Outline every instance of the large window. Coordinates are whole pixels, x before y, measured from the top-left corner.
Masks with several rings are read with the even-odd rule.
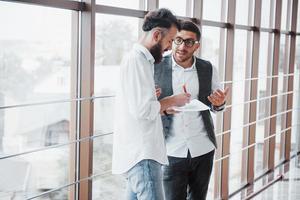
[[[219,76],[219,80],[221,81],[223,86],[223,84],[222,80],[224,69],[224,60],[221,58],[224,58],[224,38],[222,38],[222,32],[224,35],[224,30],[219,28],[207,26],[203,26],[202,28],[201,49],[201,58],[202,58],[211,62],[211,63],[217,70]],[[208,194],[208,199],[213,199],[214,195],[214,188],[219,186],[218,185],[218,181],[214,182],[216,181],[214,180],[218,180],[219,173],[218,169],[220,168],[215,167],[213,173],[212,171],[212,175],[209,187]],[[220,139],[222,134],[221,130],[217,125],[216,128],[216,132],[219,148],[221,145]],[[219,115],[212,114],[213,120],[214,118],[214,123],[217,124],[221,123],[219,118]],[[216,151],[215,155],[216,159],[220,158],[220,150]],[[220,165],[220,161],[214,163],[214,166],[218,166]]]
[[[167,8],[171,10],[175,15],[180,16],[186,16],[187,14],[187,2],[189,2],[189,0],[160,0],[159,3],[159,7],[162,8]]]
[[[300,110],[300,105],[299,101],[300,95],[300,37],[298,36],[297,35],[296,42],[296,54],[295,59],[294,74],[294,78],[293,105],[293,115],[292,120],[293,118],[292,127],[292,135],[291,148],[292,154],[294,154],[300,150],[300,118],[299,114]]]
[[[298,1],[298,6],[297,19],[299,19],[300,17],[300,5]],[[300,30],[300,20],[297,20],[297,31],[299,34]]]
[[[94,138],[93,147],[93,173],[96,177],[93,183],[93,199],[121,199],[125,189],[124,179],[121,177],[111,175],[112,140],[114,116],[114,97],[119,74],[119,69],[123,56],[134,46],[132,45],[138,41],[139,27],[139,18],[123,17],[111,15],[96,14],[96,30],[95,65],[95,96],[96,98],[94,102],[94,135],[99,137]],[[117,193],[113,191],[119,191]]]
[[[222,66],[224,65],[224,61],[222,59],[224,55],[223,56],[224,48],[224,44],[221,44],[224,40],[221,40],[221,32],[225,32],[222,29],[214,27],[203,26],[202,29],[201,50],[201,57],[206,60],[210,61],[215,68],[218,69],[218,72],[223,71]],[[219,76],[223,75],[219,73]]]
[[[0,21],[1,25],[0,36],[0,46],[1,94],[2,98],[1,105],[9,105],[29,103],[45,100],[63,99],[70,97],[70,89],[71,41],[71,11],[49,8],[2,2],[1,0],[0,5]]]
[[[0,156],[12,156],[8,159],[0,159],[1,164],[0,199],[18,198],[23,199],[38,195],[43,192],[59,188],[69,183],[69,165],[70,145],[68,145],[70,132],[70,102],[66,102],[70,99],[71,43],[71,17],[72,11],[4,2],[0,1],[0,89],[0,145]],[[53,193],[53,198],[63,199],[67,198],[67,190],[61,190]],[[63,146],[48,149],[48,147],[63,144]],[[2,182],[9,180],[9,184]],[[25,153],[30,151],[34,153]],[[19,156],[13,155],[22,154]]]
[[[225,7],[226,1],[218,0],[203,0],[203,16],[202,14],[203,19],[207,20],[216,21],[225,21],[225,17],[226,16],[222,13],[225,12]],[[223,16],[221,15],[223,14]]]
[[[252,25],[253,23],[253,12],[252,8],[250,11],[250,8],[254,7],[251,4],[255,1],[250,1],[236,0],[236,16],[235,21],[236,19],[236,24],[248,25]]]
[[[271,2],[274,0],[263,0],[262,3],[262,8],[260,8],[264,11],[261,14],[261,25],[262,27],[266,27],[269,28],[270,24],[271,6]]]
[[[259,176],[264,172],[266,167],[264,161],[264,157],[268,155],[267,146],[269,140],[267,139],[268,135],[269,128],[268,123],[268,119],[270,115],[270,101],[271,91],[270,87],[271,81],[271,68],[270,64],[272,60],[271,54],[269,54],[268,49],[272,48],[272,43],[273,39],[272,34],[266,33],[261,33],[260,36],[259,62],[258,71],[258,91],[257,98],[258,96],[257,103],[257,115],[256,120],[257,118],[256,129],[256,139],[255,162],[255,177]]]
[[[229,183],[230,187],[230,192],[237,190],[241,185],[242,160],[243,151],[241,151],[243,147],[244,113],[244,104],[245,84],[246,66],[247,32],[245,31],[237,30],[235,33],[234,59],[233,73],[232,94],[232,112],[231,131],[230,152],[231,154],[230,159],[230,163],[240,163],[235,165],[230,165],[229,172],[230,179]],[[242,41],[244,42],[237,42]]]
[[[96,3],[99,4],[109,6],[120,7],[134,9],[143,9],[145,8],[141,8],[142,3],[146,1],[144,0],[127,0],[123,1],[117,0],[96,0]]]
[[[276,125],[276,138],[275,157],[275,163],[277,164],[283,159],[282,155],[284,151],[281,140],[284,140],[285,135],[284,135],[286,132],[281,131],[285,129],[286,117],[286,109],[287,101],[286,103],[287,97],[286,93],[287,91],[287,79],[289,78],[288,69],[288,44],[289,42],[288,37],[284,36],[286,35],[281,35],[280,42],[280,53],[279,60],[278,81],[278,86],[277,107],[277,113],[278,113]]]
[[[288,1],[282,1],[282,9],[281,24],[281,29],[284,30],[288,30],[290,22],[290,19],[289,21],[288,18]],[[287,21],[287,19],[288,20],[288,24]]]

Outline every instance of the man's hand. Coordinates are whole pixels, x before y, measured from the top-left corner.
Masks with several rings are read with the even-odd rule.
[[[188,93],[181,93],[181,94],[169,96],[159,100],[161,107],[160,113],[163,114],[164,111],[165,113],[167,109],[174,106],[184,106],[185,104],[190,102],[191,95]]]
[[[225,103],[226,99],[229,89],[227,86],[224,91],[223,91],[219,89],[215,91],[209,96],[207,97],[210,102],[211,102],[213,106],[217,106],[215,107],[221,106]]]
[[[182,94],[174,95],[172,96],[173,102],[174,100],[174,105],[177,106],[184,106],[185,104],[190,102],[191,95],[188,93],[180,93]]]
[[[162,91],[161,88],[160,88],[157,86],[155,87],[156,91],[155,90],[157,98],[160,96]]]
[[[175,114],[181,112],[179,111],[174,110],[174,108],[172,107],[170,107],[166,109],[166,113],[170,115],[171,114]]]

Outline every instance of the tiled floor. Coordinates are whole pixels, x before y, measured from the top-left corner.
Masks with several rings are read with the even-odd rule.
[[[266,189],[253,198],[251,199],[260,200],[274,200],[272,199],[281,200],[300,200],[300,170],[299,157],[297,160],[296,158],[292,160],[291,159],[289,172],[285,173],[283,179],[275,183],[271,186]]]
[[[294,157],[291,161],[283,165],[278,168],[272,173],[256,181],[254,185],[243,190],[230,198],[230,200],[242,200],[246,199],[257,200],[300,200],[300,156]],[[275,182],[272,184],[264,190],[257,194],[256,196],[252,197],[253,191],[256,192],[262,189],[268,183],[266,182]],[[282,179],[275,181],[280,175],[283,175]]]

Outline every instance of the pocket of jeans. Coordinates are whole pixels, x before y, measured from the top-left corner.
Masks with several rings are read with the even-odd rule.
[[[162,169],[162,176],[164,181],[166,181],[172,179],[173,172],[172,171],[168,166],[163,166]]]
[[[133,174],[136,174],[137,172],[137,171],[141,170],[143,163],[142,162],[138,162],[137,164],[132,167],[132,168],[127,171],[126,175],[125,176],[127,180],[128,178],[129,177]]]

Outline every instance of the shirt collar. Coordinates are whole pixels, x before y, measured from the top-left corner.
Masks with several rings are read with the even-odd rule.
[[[191,71],[196,69],[195,65],[196,63],[196,58],[197,57],[193,56],[193,62],[192,66],[188,68],[184,68],[176,62],[173,55],[172,56],[172,69],[174,70],[183,69],[185,71]]]
[[[148,49],[144,46],[138,43],[135,43],[133,47],[133,48],[142,53],[151,64],[154,64],[155,60],[154,58]]]

